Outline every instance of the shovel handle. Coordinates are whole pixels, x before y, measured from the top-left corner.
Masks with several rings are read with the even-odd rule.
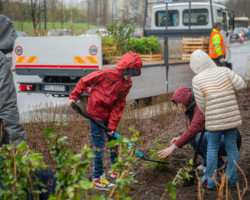
[[[100,127],[104,129],[105,131],[110,132],[112,131],[109,128],[102,124],[97,121],[91,117],[86,113],[81,110],[81,109],[77,104],[73,103],[71,105],[74,110],[86,118],[90,120],[96,124]],[[149,159],[143,156],[143,155],[136,147],[135,150],[138,156],[139,157],[144,160],[152,162],[154,162],[162,164],[169,164],[166,162],[160,161]],[[122,138],[119,134],[115,133],[114,133],[113,137],[117,139],[121,140]],[[128,147],[130,147],[133,145],[129,142],[126,143]]]
[[[109,128],[102,124],[97,121],[90,116],[86,113],[82,111],[80,107],[75,103],[71,103],[73,104],[71,105],[74,110],[86,118],[90,120],[96,124],[100,127],[104,129],[105,131],[110,132],[112,131]],[[137,154],[140,158],[143,158],[144,157],[142,153],[136,148],[135,149],[135,150]],[[122,138],[119,134],[115,133],[114,133],[113,137],[117,139],[121,140]],[[130,146],[131,148],[132,144],[128,142],[129,143],[126,143],[129,148]]]

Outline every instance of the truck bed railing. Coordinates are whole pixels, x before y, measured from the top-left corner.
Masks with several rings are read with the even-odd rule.
[[[166,36],[171,37],[200,37],[204,36],[205,37],[209,37],[211,32],[211,29],[194,29],[170,30],[162,29],[164,30],[157,30],[153,29],[151,30],[144,30],[144,36],[147,37],[151,36],[162,37]]]

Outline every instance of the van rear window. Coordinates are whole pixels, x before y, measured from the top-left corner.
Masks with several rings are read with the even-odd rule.
[[[191,9],[190,24],[192,26],[198,26],[207,25],[208,23],[208,9]],[[183,12],[183,25],[188,26],[189,26],[189,9],[185,9]]]
[[[177,10],[168,10],[168,19],[167,26],[178,26],[179,24],[179,11]],[[158,27],[165,27],[166,25],[166,11],[157,11],[155,14],[155,25]]]

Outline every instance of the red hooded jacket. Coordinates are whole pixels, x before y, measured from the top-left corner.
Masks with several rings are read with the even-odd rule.
[[[185,144],[189,143],[196,135],[197,134],[202,131],[203,128],[205,123],[205,117],[197,105],[194,108],[192,119],[190,123],[191,123],[186,132],[181,135],[179,139],[175,142],[175,144],[178,148],[182,148]],[[179,87],[174,93],[171,99],[171,101],[179,102],[184,104],[186,107],[188,109],[192,102],[190,102],[191,95],[191,91],[190,88],[184,87]]]
[[[137,70],[141,70],[142,64],[141,58],[135,53],[131,52],[122,56],[122,57],[116,68],[110,68],[99,70],[88,75],[80,79],[74,90],[71,93],[69,99],[73,99],[76,103],[78,99],[87,88],[88,86],[92,86],[89,96],[88,100],[87,113],[93,118],[97,120],[105,121],[109,122],[108,128],[114,132],[121,118],[124,107],[126,103],[126,97],[129,92],[132,85],[132,80],[130,79],[127,81],[123,78],[122,71],[128,68],[133,68]]]

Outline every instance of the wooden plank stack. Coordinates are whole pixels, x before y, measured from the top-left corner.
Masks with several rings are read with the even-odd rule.
[[[197,38],[184,38],[183,36],[182,43],[182,60],[189,61],[190,59],[191,54],[196,50],[200,49],[208,53],[209,39],[210,38],[203,38],[205,37]]]
[[[109,54],[116,51],[116,46],[103,46],[103,50],[102,48],[104,54]]]
[[[162,59],[162,55],[160,54],[155,54],[149,53],[151,54],[139,54],[139,57],[140,55],[142,61],[155,61],[160,60]],[[115,59],[114,57],[115,62],[119,62],[121,58],[121,56],[115,56]]]
[[[144,61],[150,61],[161,60],[162,58],[161,54],[155,54],[149,53],[151,54],[139,54],[143,62]]]

